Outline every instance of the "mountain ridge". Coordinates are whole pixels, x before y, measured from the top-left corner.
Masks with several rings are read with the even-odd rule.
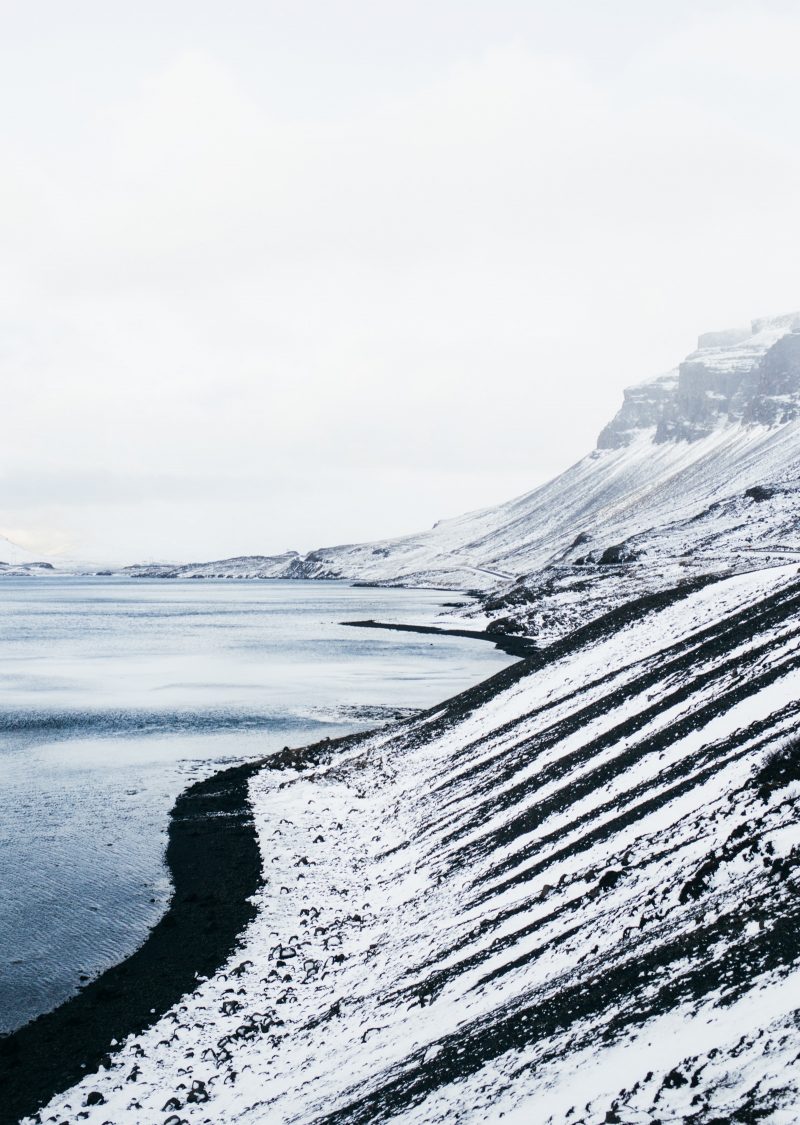
[[[772,425],[790,421],[797,417],[800,404],[800,312],[754,320],[749,331],[731,330],[701,334],[697,347],[678,367],[660,377],[625,389],[622,408],[598,437],[598,448],[616,448],[629,442],[640,429],[655,427],[654,441],[695,440],[710,433],[717,425],[739,421]]]
[[[260,556],[172,567],[128,567],[129,575],[176,577],[336,578],[369,583],[415,585],[476,591],[490,600],[522,582],[540,591],[545,579],[579,568],[602,567],[631,565],[646,555],[645,540],[659,526],[680,528],[680,551],[660,543],[658,560],[695,573],[721,565],[730,572],[764,562],[770,551],[778,562],[787,551],[800,552],[800,540],[795,533],[795,484],[800,478],[800,313],[756,320],[750,329],[703,334],[698,346],[675,371],[627,389],[621,410],[601,432],[596,448],[555,478],[506,503],[440,521],[431,529],[417,534],[367,543],[320,548],[303,555]],[[756,544],[731,533],[731,522],[745,522],[755,511],[755,494],[784,508],[777,523],[760,517]]]

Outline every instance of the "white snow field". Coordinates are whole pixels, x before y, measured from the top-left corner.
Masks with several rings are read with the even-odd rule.
[[[800,1118],[800,884],[800,773],[796,749],[788,777],[771,784],[763,765],[773,750],[795,736],[800,699],[800,579],[795,565],[765,569],[665,596],[628,619],[601,621],[421,718],[352,742],[320,768],[290,773],[263,769],[250,783],[265,876],[255,919],[228,964],[142,1035],[122,1045],[110,1065],[52,1102],[41,1121],[140,1122],[413,1122],[514,1120],[519,1122],[796,1121]]]

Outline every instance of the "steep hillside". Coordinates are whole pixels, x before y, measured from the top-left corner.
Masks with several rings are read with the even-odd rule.
[[[624,561],[603,555],[606,550],[654,528],[704,517],[703,529],[689,535],[692,549],[659,550],[661,561],[712,552],[715,566],[724,552],[737,567],[751,548],[746,536],[730,537],[730,520],[713,505],[724,501],[747,506],[749,490],[778,484],[789,498],[800,474],[800,314],[756,322],[744,338],[725,333],[701,338],[699,348],[674,372],[628,391],[618,416],[602,431],[595,451],[549,483],[507,504],[447,521],[421,535],[383,543],[318,551],[305,560],[312,573],[334,570],[349,577],[447,582],[457,575],[482,589],[496,585],[497,575],[526,576],[556,563]],[[800,548],[800,540],[783,526],[761,534],[754,548]]]
[[[677,1122],[787,1125],[800,1119],[800,552],[797,495],[800,383],[794,318],[709,337],[675,374],[631,392],[594,452],[553,482],[501,508],[462,517],[415,538],[286,557],[270,573],[493,585],[479,612],[494,630],[526,632],[538,645],[520,663],[431,711],[373,733],[272,756],[245,781],[252,815],[226,804],[228,832],[249,833],[260,850],[262,885],[248,901],[251,921],[176,1003],[135,979],[143,1023],[97,1047],[81,1081],[65,1092],[58,1042],[37,1037],[36,1024],[1,1046],[0,1069],[18,1104],[35,1110],[41,1090],[56,1094],[36,1120],[210,1125],[419,1123],[507,1121],[583,1125]],[[92,985],[106,1018],[124,986],[125,965],[111,982]],[[217,573],[257,573],[263,559],[216,563]],[[195,918],[204,899],[193,892],[173,910]],[[181,817],[191,824],[192,790],[182,798]],[[191,870],[203,872],[202,832]]]
[[[626,391],[622,409],[600,435],[598,448],[554,480],[506,504],[445,521],[418,535],[372,543],[320,549],[304,556],[290,555],[141,570],[179,576],[338,577],[371,582],[396,582],[496,592],[521,578],[530,579],[538,601],[553,568],[619,565],[654,557],[694,573],[726,567],[731,571],[800,552],[795,516],[796,485],[800,476],[800,313],[754,322],[751,331],[712,333],[700,338],[698,349],[674,372]],[[773,511],[760,507],[766,499]]]
[[[100,1070],[46,1108],[41,1120],[250,1123],[514,1122],[793,1122],[800,1114],[800,755],[797,732],[800,691],[800,584],[794,564],[670,591],[632,603],[425,716],[357,740],[286,773],[265,767],[249,784],[265,875],[255,917],[230,961],[146,1032],[127,1041]]]

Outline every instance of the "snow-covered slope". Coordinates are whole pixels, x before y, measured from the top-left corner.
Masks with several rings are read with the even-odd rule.
[[[137,564],[123,568],[117,573],[134,578],[210,578],[238,578],[242,579],[263,578],[285,578],[302,577],[305,575],[293,573],[301,558],[296,552],[287,552],[278,556],[239,556],[211,562],[180,564]]]
[[[428,715],[352,742],[322,766],[287,774],[264,768],[249,784],[265,872],[256,918],[224,968],[44,1111],[41,1121],[254,1123],[488,1122],[796,1122],[800,1114],[800,751],[796,735],[800,694],[800,582],[793,564],[659,593],[584,629]]]
[[[793,318],[758,323],[750,333],[714,334],[674,375],[634,390],[592,454],[551,483],[501,508],[465,516],[418,537],[271,560],[228,560],[216,574],[338,574],[356,578],[494,586],[481,610],[493,630],[525,630],[540,646],[526,659],[429,713],[332,745],[284,753],[264,762],[247,783],[264,874],[253,918],[215,971],[169,1010],[151,1008],[153,1025],[121,1042],[73,1088],[56,1095],[37,1120],[142,1125],[282,1125],[512,1121],[516,1123],[792,1123],[800,1120],[800,550],[797,492],[800,383]],[[99,981],[99,1004],[114,1002]]]
[[[725,555],[733,568],[761,564],[766,552],[800,549],[790,510],[800,473],[800,313],[754,322],[751,331],[712,333],[700,338],[699,346],[676,371],[626,391],[622,409],[601,434],[597,449],[552,481],[506,504],[443,521],[424,533],[379,542],[319,549],[303,556],[260,557],[146,571],[187,576],[338,577],[371,582],[396,582],[488,591],[556,565],[597,563],[606,549],[635,538],[640,553],[652,528],[675,527],[674,546],[662,538],[657,548],[661,561],[691,558],[695,570],[709,559],[715,568]],[[733,533],[733,522],[749,524],[759,502],[751,490],[778,487],[786,519],[762,521],[755,538]]]
[[[739,496],[744,502],[748,489],[775,484],[794,486],[800,477],[800,369],[800,314],[754,322],[752,332],[733,344],[729,334],[714,335],[674,373],[628,391],[622,410],[600,436],[597,449],[551,482],[507,504],[443,522],[422,535],[382,543],[317,551],[306,560],[316,569],[369,580],[399,579],[452,582],[454,577],[484,589],[496,585],[497,575],[524,576],[553,563],[587,555],[587,546],[598,552],[655,527],[691,519],[716,502]],[[749,549],[745,538],[729,545],[737,552]]]

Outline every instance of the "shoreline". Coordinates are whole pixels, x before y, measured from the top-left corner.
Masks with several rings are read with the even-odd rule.
[[[474,630],[410,624],[378,622],[372,619],[357,621],[344,621],[339,624],[350,627],[377,629],[441,636],[450,636],[491,642],[500,650],[510,655],[525,659],[530,657],[541,651],[534,641],[527,637],[501,633],[493,633],[486,630]]]
[[[135,953],[91,982],[73,998],[0,1039],[0,1125],[18,1125],[21,1118],[33,1116],[54,1097],[106,1066],[117,1045],[151,1027],[183,998],[192,995],[201,979],[212,977],[232,955],[257,911],[251,899],[263,884],[262,859],[248,794],[249,779],[261,770],[309,770],[331,759],[332,752],[370,738],[374,728],[278,752],[224,769],[182,791],[171,810],[165,861],[175,890],[167,911]],[[401,719],[386,726],[397,730],[426,718],[430,734],[449,728],[546,661],[581,642],[600,638],[612,625],[618,627],[633,609],[641,613],[686,594],[686,589],[638,599],[595,620],[561,642],[541,650],[528,638],[486,632],[372,621],[341,622],[350,626],[485,640],[519,659],[416,715],[413,719]]]
[[[211,975],[230,956],[240,935],[257,911],[250,898],[260,886],[262,863],[248,797],[248,778],[266,763],[261,759],[225,769],[181,792],[171,812],[165,861],[173,884],[173,896],[167,911],[133,954],[86,985],[78,994],[0,1039],[0,1122],[6,1125],[35,1114],[48,1101],[100,1067],[114,1043],[145,1030],[196,985],[198,977]]]
[[[285,750],[221,770],[190,786],[179,795],[170,813],[165,861],[173,886],[173,895],[166,912],[134,953],[96,978],[62,1004],[0,1038],[0,1125],[15,1125],[104,1065],[118,1043],[149,1028],[203,980],[216,973],[238,946],[241,935],[258,912],[251,899],[263,884],[262,859],[248,794],[249,779],[262,769],[310,769],[330,756],[331,750],[364,737],[368,730]]]
[[[143,1032],[196,988],[199,979],[213,976],[231,955],[257,910],[250,900],[262,885],[262,860],[248,795],[249,778],[264,768],[279,770],[314,768],[340,746],[357,742],[374,732],[369,729],[283,751],[226,768],[188,787],[178,796],[170,814],[165,862],[174,890],[166,912],[134,953],[90,982],[65,1002],[0,1038],[0,1125],[18,1125],[19,1120],[35,1115],[48,1102],[103,1066],[118,1043]],[[530,658],[536,650],[527,639],[486,632],[368,621],[342,622],[347,625],[490,641],[511,656]],[[424,711],[420,714],[458,713],[483,701],[525,665],[524,658]],[[400,719],[389,726],[401,726],[409,720]]]

